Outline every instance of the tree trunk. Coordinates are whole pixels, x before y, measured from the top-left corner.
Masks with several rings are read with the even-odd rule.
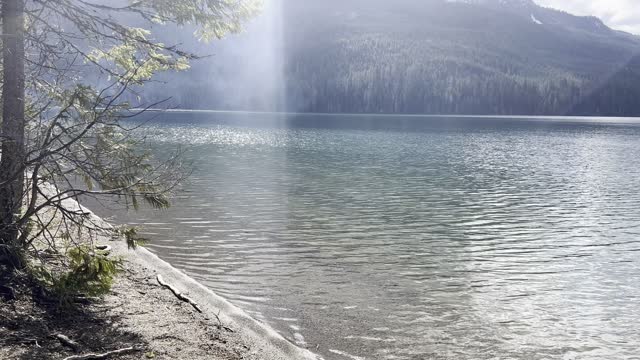
[[[24,0],[2,0],[2,50],[3,60],[2,115],[1,138],[2,144],[0,158],[0,258],[4,257],[4,261],[16,266],[20,266],[19,255],[22,246],[18,242],[18,229],[15,224],[21,210],[24,191],[25,131],[25,101],[24,44]]]

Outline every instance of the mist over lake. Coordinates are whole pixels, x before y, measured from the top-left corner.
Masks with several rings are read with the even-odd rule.
[[[457,118],[425,117],[201,113],[155,113],[145,133],[149,144],[160,157],[179,144],[193,163],[193,176],[176,191],[174,204],[169,210],[122,214],[117,217],[142,226],[152,251],[278,331],[293,342],[333,359],[517,358],[522,359],[568,358],[593,359],[632,358],[638,354],[640,288],[635,284],[640,275],[640,162],[640,123],[633,119]]]

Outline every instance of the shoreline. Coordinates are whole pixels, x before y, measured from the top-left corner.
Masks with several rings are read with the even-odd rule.
[[[321,357],[292,343],[267,325],[252,318],[242,310],[174,267],[148,250],[143,248],[128,250],[125,242],[111,240],[108,244],[112,246],[112,256],[119,256],[126,260],[127,273],[119,275],[125,277],[131,276],[128,273],[132,271],[145,278],[148,284],[157,287],[166,294],[167,299],[178,304],[194,314],[210,321],[212,325],[217,325],[217,316],[225,327],[233,331],[230,336],[238,339],[247,352],[243,354],[243,358],[252,359],[277,360],[321,360]],[[194,300],[202,310],[203,314],[198,314],[186,303],[179,301],[168,289],[161,289],[156,280],[157,275],[161,275],[165,281]]]
[[[246,115],[294,116],[320,116],[333,117],[337,116],[356,117],[379,117],[386,118],[390,117],[405,118],[454,118],[477,119],[505,119],[528,120],[572,120],[578,122],[596,122],[600,121],[609,122],[613,122],[623,120],[633,120],[628,124],[636,124],[640,123],[640,116],[611,116],[589,115],[525,115],[521,114],[509,115],[485,114],[481,115],[467,114],[424,114],[402,113],[343,113],[321,112],[276,112],[244,110],[222,110],[200,109],[189,109],[171,108],[167,109],[157,108],[142,109],[138,108],[134,108],[130,111],[144,111],[150,113],[189,114],[213,114]]]
[[[324,360],[320,356],[289,341],[269,326],[254,319],[242,310],[143,247],[131,251],[123,239],[109,231],[95,234],[96,245],[107,245],[111,248],[108,256],[123,259],[123,271],[116,275],[113,286],[107,295],[61,312],[53,305],[36,302],[28,286],[17,290],[15,300],[0,298],[0,359],[65,359],[69,356],[102,353],[130,347],[137,349],[134,353],[116,356],[119,360],[150,359],[209,360]],[[94,224],[99,224],[104,229],[114,228],[111,224],[74,200],[66,198],[61,205],[70,209],[78,209],[88,214]],[[158,279],[159,274],[171,286],[197,303],[200,311],[180,299],[170,290],[160,285]],[[59,334],[74,341],[74,346],[59,340]],[[56,189],[49,184],[44,184],[42,190],[55,193]]]
[[[128,283],[127,289],[130,293],[139,292],[134,282],[138,282],[141,275],[146,283],[164,293],[166,301],[177,304],[184,310],[218,328],[219,332],[225,332],[242,350],[242,359],[271,360],[323,360],[323,358],[307,349],[302,348],[288,340],[274,329],[250,316],[244,311],[213,291],[162,259],[147,249],[141,246],[134,250],[129,249],[125,241],[118,237],[110,237],[101,236],[102,241],[109,244],[111,251],[110,256],[115,256],[123,259],[126,270],[117,276],[117,281]],[[195,301],[203,312],[198,314],[190,305],[176,298],[171,291],[160,286],[157,280],[159,274],[166,282]],[[72,199],[66,199],[63,206],[71,208],[80,208],[91,214],[94,222],[104,224],[105,228],[114,226],[87,208]],[[184,330],[196,332],[201,331],[193,326]],[[146,324],[142,321],[136,327],[146,328]],[[132,273],[136,274],[137,280],[131,278]],[[172,317],[178,317],[177,313],[173,313]],[[175,359],[184,359],[182,356]],[[209,358],[207,353],[204,358]]]

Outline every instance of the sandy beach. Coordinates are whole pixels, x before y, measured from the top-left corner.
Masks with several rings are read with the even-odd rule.
[[[254,320],[241,310],[160,259],[146,249],[129,250],[123,240],[105,234],[98,237],[98,244],[111,246],[110,256],[124,259],[124,269],[117,278],[110,293],[103,298],[77,304],[70,309],[61,311],[51,304],[34,301],[38,297],[28,283],[15,287],[12,296],[0,297],[0,359],[61,359],[89,354],[100,354],[133,347],[130,351],[108,357],[115,359],[229,359],[300,360],[321,358],[291,343],[266,325]],[[197,304],[197,308],[180,299],[169,289],[160,285],[158,275],[162,281]],[[78,207],[77,203],[67,199],[65,206]],[[92,214],[95,222],[103,220]],[[60,340],[60,335],[72,342]]]

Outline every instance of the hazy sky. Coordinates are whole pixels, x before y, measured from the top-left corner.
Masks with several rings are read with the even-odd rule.
[[[640,1],[636,0],[534,0],[540,5],[563,10],[576,15],[593,15],[599,17],[610,27],[640,35]]]

